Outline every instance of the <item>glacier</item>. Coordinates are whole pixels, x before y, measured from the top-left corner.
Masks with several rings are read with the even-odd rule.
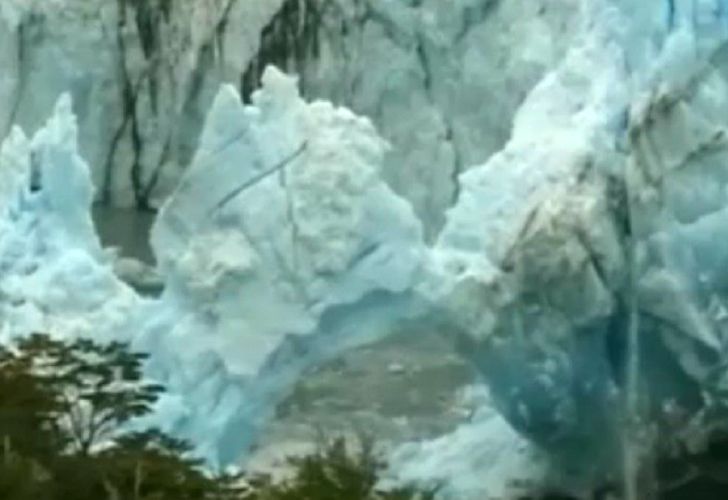
[[[61,98],[50,122],[29,142],[17,128],[3,146],[3,175],[8,202],[4,208],[2,301],[5,339],[43,329],[59,335],[128,339],[136,349],[157,353],[150,362],[148,376],[168,386],[156,417],[162,426],[193,440],[203,454],[218,464],[233,461],[255,435],[250,429],[260,424],[303,367],[349,347],[386,335],[391,323],[423,311],[411,292],[425,250],[421,226],[408,204],[394,194],[378,176],[385,145],[368,121],[324,102],[303,103],[293,80],[270,68],[252,106],[244,106],[234,88],[224,86],[213,105],[196,158],[178,188],[160,212],[152,234],[152,243],[166,287],[158,299],[142,298],[113,274],[113,256],[104,253],[94,232],[89,213],[92,196],[89,169],[76,152],[76,125],[68,97]],[[36,188],[31,189],[32,165],[41,166]]]
[[[169,388],[152,417],[154,423],[191,440],[212,464],[234,463],[248,450],[280,401],[307,368],[348,349],[391,335],[403,322],[437,323],[489,386],[490,396],[472,422],[435,441],[408,443],[393,451],[392,481],[443,481],[443,498],[482,498],[504,494],[512,481],[554,482],[577,490],[615,479],[621,466],[621,402],[625,389],[630,312],[639,318],[640,377],[650,398],[647,411],[663,435],[680,437],[698,423],[708,430],[725,416],[726,248],[722,243],[728,192],[725,187],[728,3],[716,0],[649,1],[595,0],[557,4],[568,13],[569,30],[536,72],[538,81],[526,88],[500,141],[479,151],[456,148],[468,164],[454,168],[452,146],[437,145],[425,120],[398,132],[405,109],[389,120],[352,104],[378,124],[324,100],[301,98],[298,87],[325,89],[324,68],[295,80],[271,66],[261,73],[261,88],[244,97],[230,84],[217,90],[186,167],[156,217],[150,240],[164,288],[159,297],[143,297],[114,274],[115,258],[97,238],[89,213],[94,197],[94,173],[103,155],[88,152],[98,138],[82,137],[78,106],[67,95],[58,100],[53,117],[29,139],[19,128],[11,128],[0,150],[0,335],[3,340],[41,330],[62,336],[88,335],[129,340],[134,347],[153,353],[146,374]],[[437,28],[392,2],[372,2],[374,18],[406,41],[441,34],[446,19],[492,3],[471,0],[443,13],[434,2],[423,2]],[[436,98],[428,102],[474,137],[495,137],[495,123],[480,116],[460,117]],[[387,103],[402,100],[402,92],[421,83],[389,82]],[[450,42],[436,37],[422,45],[439,57]],[[488,92],[475,83],[464,98],[487,102]],[[407,183],[423,169],[434,173],[433,183]],[[673,406],[682,410],[679,423],[667,413]],[[261,28],[276,7],[256,18]],[[10,3],[2,9],[5,21],[13,18]],[[408,166],[395,175],[392,161]]]
[[[458,196],[457,175],[499,150],[509,137],[512,117],[529,91],[563,56],[578,25],[579,0],[470,0],[409,2],[385,0],[266,0],[208,0],[172,2],[123,2],[64,0],[49,2],[6,0],[0,8],[0,62],[4,70],[0,80],[0,130],[4,136],[14,122],[33,134],[50,113],[61,92],[71,92],[79,126],[80,151],[90,164],[98,199],[115,206],[156,207],[169,195],[194,156],[205,117],[221,83],[238,86],[246,102],[268,63],[298,75],[305,98],[329,100],[370,118],[391,146],[384,159],[384,178],[396,192],[410,201],[423,224],[427,240],[431,243],[444,223],[444,212]]]

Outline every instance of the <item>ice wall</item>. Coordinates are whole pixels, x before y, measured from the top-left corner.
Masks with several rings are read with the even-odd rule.
[[[462,175],[460,201],[448,212],[448,221],[431,255],[446,284],[440,299],[464,326],[466,350],[489,383],[496,406],[519,432],[552,453],[551,461],[578,477],[595,479],[611,469],[616,475],[621,467],[619,443],[624,402],[629,283],[635,279],[639,319],[640,377],[647,414],[657,422],[657,447],[670,446],[694,431],[696,422],[708,428],[720,422],[723,414],[722,381],[724,374],[722,274],[719,216],[725,204],[721,180],[723,81],[726,5],[721,2],[593,2],[585,12],[585,27],[560,65],[540,82],[517,113],[510,142],[485,164]],[[448,484],[455,492],[467,490],[467,479]],[[421,469],[423,479],[438,466]]]
[[[112,339],[122,332],[127,316],[140,302],[136,295],[119,281],[105,262],[105,257],[94,231],[89,212],[92,194],[88,167],[76,151],[76,124],[68,95],[58,101],[54,117],[30,141],[19,129],[15,128],[0,150],[0,177],[2,181],[2,196],[0,200],[0,312],[3,339],[36,331],[48,331],[62,336],[86,333]]]
[[[688,416],[716,423],[724,411],[724,259],[719,240],[726,201],[723,179],[726,8],[722,2],[629,2],[596,0],[583,3],[568,51],[527,95],[514,118],[511,137],[499,152],[459,177],[459,195],[435,244],[428,248],[416,212],[386,185],[387,146],[369,121],[324,101],[306,102],[299,97],[295,81],[270,68],[246,107],[233,87],[223,87],[215,100],[189,169],[161,212],[153,232],[153,245],[166,286],[160,299],[143,300],[117,280],[91,228],[87,212],[92,195],[88,168],[75,152],[76,128],[68,99],[58,103],[56,116],[31,142],[14,130],[0,151],[0,304],[5,338],[41,328],[62,335],[117,336],[153,353],[148,374],[171,389],[161,402],[155,421],[194,441],[212,462],[234,461],[305,367],[347,348],[390,334],[399,321],[433,317],[452,322],[453,336],[490,386],[494,405],[505,419],[480,429],[512,427],[514,449],[523,437],[547,452],[550,465],[572,469],[576,484],[599,480],[614,472],[624,383],[625,291],[634,262],[645,356],[643,365],[653,413],[659,418],[665,403],[675,402]],[[425,477],[437,469],[450,471],[450,492],[471,491],[478,469],[465,459],[448,469],[419,457],[448,443],[442,457],[468,456],[480,444],[485,457],[492,457],[493,435],[468,430],[453,434],[455,439],[411,446],[399,462],[407,478]]]
[[[269,63],[299,75],[304,97],[325,99],[369,117],[392,147],[385,156],[383,170],[386,182],[412,203],[430,242],[444,223],[444,212],[458,197],[457,175],[499,150],[508,139],[512,117],[529,91],[564,54],[578,25],[579,0],[468,0],[408,2],[385,0],[184,0],[178,1],[90,0],[25,1],[5,0],[0,8],[0,138],[16,123],[32,134],[43,124],[60,92],[71,92],[79,122],[80,150],[91,166],[98,198],[118,206],[157,206],[171,192],[194,156],[202,124],[221,83],[234,84],[247,100]]]
[[[724,49],[728,35],[728,4],[719,3],[694,10],[693,16],[712,38],[698,30],[693,39],[701,41],[697,69],[690,79],[681,74],[672,85],[662,87],[635,110],[630,132],[632,146],[627,171],[627,178],[634,208],[633,230],[637,240],[636,269],[638,280],[638,294],[644,318],[645,337],[657,339],[661,347],[674,361],[681,385],[679,393],[672,397],[683,412],[696,412],[695,423],[705,431],[721,423],[726,409],[725,388],[726,331],[725,318],[725,249],[723,244],[726,212],[725,168],[726,146],[724,141],[728,52]]]
[[[167,285],[162,301],[177,320],[170,338],[189,343],[219,362],[233,375],[245,380],[248,388],[237,395],[238,402],[199,436],[222,428],[227,437],[212,444],[230,460],[252,436],[244,430],[259,424],[302,368],[348,347],[386,335],[396,320],[418,311],[410,292],[420,267],[423,246],[420,225],[409,206],[388,189],[379,176],[385,145],[368,121],[325,102],[303,103],[294,80],[271,68],[264,75],[262,89],[253,95],[253,106],[244,107],[234,88],[222,88],[208,119],[195,160],[170,201],[164,207],[153,230],[153,246]],[[198,381],[189,380],[179,392],[193,390]]]
[[[2,148],[3,208],[0,248],[3,331],[6,339],[41,329],[62,336],[90,335],[100,338],[121,338],[152,354],[147,375],[168,387],[152,422],[192,440],[213,463],[228,463],[237,459],[303,369],[343,350],[390,334],[397,322],[424,312],[411,290],[420,271],[424,248],[421,227],[409,205],[390,191],[379,176],[385,145],[368,120],[325,102],[305,103],[298,94],[295,80],[271,68],[264,76],[262,89],[254,94],[252,106],[244,106],[234,88],[223,86],[210,113],[195,160],[174,195],[161,211],[153,231],[153,245],[166,286],[160,299],[143,300],[112,274],[111,259],[102,252],[89,218],[92,189],[88,168],[76,151],[76,126],[67,96],[59,102],[55,115],[30,143],[18,129]]]
[[[4,0],[0,6],[0,64],[3,70],[0,80],[0,139],[4,138],[15,123],[31,134],[43,125],[60,94],[70,92],[79,124],[79,148],[91,167],[97,198],[114,205],[150,208],[170,193],[194,153],[202,124],[221,82],[240,80],[240,73],[257,51],[260,31],[280,5],[280,0],[239,0],[151,1],[63,0],[44,1]]]
[[[405,2],[382,0],[349,1],[321,3],[317,52],[300,63],[272,58],[266,51],[265,37],[257,58],[302,74],[303,95],[323,98],[344,104],[359,114],[370,117],[392,148],[385,159],[384,177],[396,192],[411,202],[424,227],[428,241],[433,241],[444,223],[444,212],[458,200],[457,176],[501,149],[508,140],[514,114],[530,91],[563,56],[579,29],[580,2],[572,0],[469,0]],[[278,15],[280,26],[285,23],[282,10]]]

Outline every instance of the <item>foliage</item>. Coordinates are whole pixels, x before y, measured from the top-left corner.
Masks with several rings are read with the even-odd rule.
[[[215,481],[202,472],[200,461],[188,457],[191,448],[186,442],[172,438],[155,429],[144,432],[130,434],[118,440],[117,446],[100,454],[100,461],[105,467],[105,477],[109,484],[113,484],[121,498],[138,498],[142,499],[165,498],[183,500],[194,500],[203,498],[216,489]]]
[[[6,446],[3,452],[2,460],[0,460],[0,497],[4,500],[36,500],[44,498],[44,493],[48,488],[50,479],[39,466],[36,461],[24,457],[7,448],[8,439],[5,440]]]
[[[163,389],[161,386],[142,382],[142,364],[148,355],[131,352],[127,344],[115,342],[102,345],[87,339],[80,339],[69,342],[55,340],[46,335],[35,334],[18,342],[18,360],[28,371],[27,375],[38,381],[52,396],[50,403],[53,409],[51,415],[66,434],[65,438],[77,452],[87,456],[93,447],[110,438],[120,426],[134,418],[147,414]]]
[[[56,449],[64,445],[64,441],[57,431],[54,416],[61,409],[51,389],[39,378],[31,375],[28,358],[18,357],[6,349],[0,348],[0,440],[3,445],[4,455],[6,459],[5,466],[11,465],[7,460],[11,452],[30,455],[39,458],[46,458]],[[14,460],[12,465],[16,466],[18,460]]]
[[[142,368],[146,355],[132,352],[127,344],[116,342],[102,344],[86,339],[59,341],[47,335],[36,334],[19,341],[12,348],[0,350],[0,436],[4,445],[0,461],[0,498],[7,500],[43,499],[178,500],[209,498],[208,492],[217,491],[216,483],[203,472],[200,461],[188,458],[190,448],[185,442],[174,439],[157,430],[133,432],[125,430],[129,422],[150,412],[163,387],[142,381]]]
[[[142,369],[146,355],[132,352],[127,344],[116,342],[103,344],[87,339],[60,342],[47,335],[36,334],[19,341],[10,348],[0,350],[0,499],[6,500],[432,500],[434,492],[419,493],[408,489],[385,492],[375,490],[378,477],[384,465],[370,442],[363,442],[358,453],[351,452],[343,439],[331,441],[309,456],[289,459],[293,478],[276,483],[265,477],[252,478],[244,488],[242,477],[235,475],[214,476],[204,469],[202,462],[192,457],[189,444],[154,429],[133,432],[128,429],[130,421],[148,414],[164,388],[142,381]]]
[[[266,477],[258,477],[253,480],[254,489],[245,496],[245,500],[429,500],[434,499],[435,491],[420,492],[414,489],[405,488],[389,491],[378,491],[376,487],[380,472],[387,465],[376,455],[371,440],[362,440],[358,452],[352,452],[342,437],[324,444],[317,452],[306,456],[289,458],[288,462],[294,473],[290,479],[273,484]]]

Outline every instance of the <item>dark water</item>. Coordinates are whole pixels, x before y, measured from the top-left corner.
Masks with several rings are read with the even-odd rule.
[[[154,259],[149,240],[150,231],[155,218],[155,213],[141,211],[130,208],[120,208],[101,205],[94,205],[92,212],[93,219],[103,246],[107,247],[111,246],[121,248],[121,256],[134,258],[148,264],[154,264]]]

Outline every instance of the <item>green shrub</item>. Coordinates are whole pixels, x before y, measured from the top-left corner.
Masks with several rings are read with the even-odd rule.
[[[293,472],[292,478],[277,482],[261,476],[248,480],[245,489],[240,476],[214,476],[204,469],[202,462],[191,457],[191,445],[154,429],[141,432],[125,432],[126,423],[149,413],[164,388],[144,382],[141,371],[146,354],[132,352],[127,344],[116,342],[102,344],[86,339],[68,341],[56,340],[47,335],[36,334],[17,342],[14,346],[0,351],[0,499],[5,500],[431,500],[435,493],[405,488],[394,491],[376,491],[379,474],[386,465],[376,453],[371,442],[363,439],[357,452],[350,450],[344,439],[331,440],[311,455],[288,460]]]
[[[244,500],[432,500],[436,491],[420,491],[414,488],[403,488],[387,491],[378,491],[377,486],[379,477],[386,464],[376,453],[371,440],[362,439],[355,452],[348,446],[345,439],[337,438],[324,444],[314,453],[300,457],[292,457],[287,460],[292,470],[291,478],[274,483],[267,477],[259,476],[250,480],[251,490],[244,496]]]

